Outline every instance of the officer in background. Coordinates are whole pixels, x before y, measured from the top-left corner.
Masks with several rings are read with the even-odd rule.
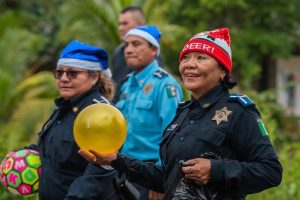
[[[116,92],[117,90],[116,95],[114,99],[114,103],[118,101],[120,96],[120,92],[119,90],[122,84],[126,79],[126,76],[134,70],[130,67],[129,67],[124,56],[125,46],[124,42],[126,33],[131,29],[145,24],[145,18],[144,13],[141,7],[135,6],[128,6],[121,10],[118,21],[118,29],[120,38],[122,42],[122,43],[117,46],[114,51],[112,57],[111,64],[112,78],[115,82],[117,87]],[[157,59],[159,65],[163,68],[163,62],[160,56],[158,56]]]
[[[124,41],[124,37],[127,32],[131,29],[135,27],[140,26],[145,24],[145,19],[144,14],[142,8],[135,6],[130,6],[121,10],[118,21],[118,29],[120,38],[122,42],[122,43],[117,46],[112,56],[111,70],[112,72],[112,78],[116,83],[118,87],[120,86],[125,79],[127,74],[129,74],[132,70],[127,64],[125,59],[124,56],[124,48],[125,50]]]
[[[160,47],[159,43],[161,34],[155,26],[142,26],[131,29],[125,36],[125,50],[124,54],[127,65],[134,71],[128,75],[127,79],[122,85],[120,91],[120,98],[115,106],[122,112],[126,119],[127,123],[127,136],[121,152],[131,157],[139,159],[145,162],[150,162],[160,165],[159,152],[159,144],[161,141],[163,131],[174,117],[178,102],[182,100],[182,92],[180,84],[167,72],[160,67],[156,59],[160,52]],[[148,199],[147,192],[142,193],[142,199]]]

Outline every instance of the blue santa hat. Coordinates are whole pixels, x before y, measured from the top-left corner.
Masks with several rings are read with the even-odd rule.
[[[133,35],[141,37],[147,41],[154,46],[158,48],[157,55],[157,57],[160,53],[160,41],[161,33],[157,28],[156,26],[139,26],[132,29],[131,29],[126,33],[125,38],[130,35]]]
[[[65,66],[69,66],[84,69],[94,71],[102,71],[110,77],[111,77],[111,73],[109,68],[108,67],[108,56],[107,52],[103,49],[102,48],[83,43],[76,40],[73,40],[65,47],[61,53],[60,57],[58,61],[57,66],[58,67],[62,65]]]

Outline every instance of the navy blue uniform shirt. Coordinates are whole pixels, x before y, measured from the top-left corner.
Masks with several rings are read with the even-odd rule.
[[[97,88],[93,88],[82,96],[78,98],[73,98],[67,101],[61,98],[60,98],[55,101],[57,108],[45,124],[42,130],[39,134],[39,140],[37,148],[41,155],[42,167],[42,173],[40,178],[39,191],[39,200],[60,200],[64,199],[69,200],[82,200],[103,199],[103,193],[111,186],[112,180],[115,174],[115,170],[107,170],[98,165],[90,164],[81,156],[78,153],[79,148],[74,140],[73,131],[73,124],[76,117],[81,110],[90,105],[98,102],[109,103],[100,93]]]
[[[126,157],[125,155],[119,154],[117,159],[112,164],[114,168],[127,173],[128,178],[144,186],[157,191],[165,192],[164,199],[173,199],[176,189],[184,176],[179,161],[203,157],[211,160],[211,170],[209,184],[204,187],[213,188],[217,193],[217,199],[244,199],[247,194],[256,193],[268,188],[276,186],[281,182],[282,176],[282,168],[275,151],[263,126],[259,113],[250,99],[242,96],[230,96],[227,89],[218,85],[198,100],[194,99],[179,106],[175,117],[166,130],[160,146],[160,153],[163,166],[159,167]]]

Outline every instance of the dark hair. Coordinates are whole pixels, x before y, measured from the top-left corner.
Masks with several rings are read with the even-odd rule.
[[[226,73],[225,77],[221,80],[221,85],[226,88],[228,89],[232,89],[234,87],[238,84],[236,80],[234,79],[233,75],[227,72]]]
[[[229,89],[231,89],[239,84],[237,82],[231,73],[229,73],[227,69],[219,62],[218,62],[220,69],[224,71],[225,73],[225,74],[224,78],[220,80],[221,85],[226,88]]]
[[[144,13],[141,7],[137,6],[130,6],[123,8],[120,13],[123,14],[127,12],[138,12],[144,16]]]
[[[111,101],[112,101],[115,95],[116,91],[116,85],[114,81],[104,73],[102,71],[89,71],[90,75],[92,76],[96,75],[97,72],[99,73],[99,78],[96,84],[96,85],[99,89],[99,90],[105,97]]]
[[[121,14],[123,14],[129,12],[135,13],[134,14],[135,19],[141,23],[141,24],[145,24],[145,16],[143,11],[141,7],[137,6],[129,6],[124,8],[123,8],[120,13]]]

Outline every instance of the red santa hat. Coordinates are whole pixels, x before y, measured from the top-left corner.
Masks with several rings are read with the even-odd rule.
[[[213,57],[224,66],[225,70],[226,69],[230,74],[232,70],[232,60],[231,55],[230,40],[229,29],[227,28],[220,28],[215,30],[202,32],[195,35],[184,45],[184,47],[181,52],[179,60],[181,63],[181,59],[182,61],[184,55],[190,52],[200,52],[205,53]]]

